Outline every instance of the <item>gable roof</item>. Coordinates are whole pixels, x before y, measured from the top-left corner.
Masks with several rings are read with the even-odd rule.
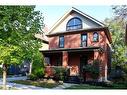
[[[50,29],[48,33],[48,34],[52,34],[51,33],[63,20],[73,12],[75,12],[91,20],[99,25],[103,27],[107,26],[106,25],[92,17],[88,15],[77,9],[73,7],[61,17]]]

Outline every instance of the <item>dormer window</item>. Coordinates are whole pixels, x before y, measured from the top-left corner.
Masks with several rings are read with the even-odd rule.
[[[99,41],[99,36],[97,32],[94,32],[93,35],[93,41],[95,42]]]
[[[70,19],[67,24],[66,27],[67,32],[68,31],[73,30],[82,29],[82,20],[80,18],[76,17],[75,17],[71,19]]]

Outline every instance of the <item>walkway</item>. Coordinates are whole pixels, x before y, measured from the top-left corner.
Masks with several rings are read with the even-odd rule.
[[[75,85],[77,84],[67,83],[63,83],[63,84],[58,86],[52,89],[55,89],[53,90],[58,89],[64,89],[70,87],[74,85]]]

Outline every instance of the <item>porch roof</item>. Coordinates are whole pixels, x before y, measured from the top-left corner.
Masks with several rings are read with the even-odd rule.
[[[103,49],[100,47],[82,47],[78,48],[60,48],[56,49],[44,50],[39,51],[45,54],[46,53],[59,53],[65,51],[69,52],[73,52],[86,51],[92,51],[100,49]]]

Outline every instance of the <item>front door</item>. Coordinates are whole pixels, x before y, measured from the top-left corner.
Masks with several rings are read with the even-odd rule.
[[[83,67],[87,64],[88,58],[87,56],[83,55],[80,57],[80,76],[84,78],[84,82],[86,78],[85,79],[86,76],[84,75],[86,75],[83,69]]]

